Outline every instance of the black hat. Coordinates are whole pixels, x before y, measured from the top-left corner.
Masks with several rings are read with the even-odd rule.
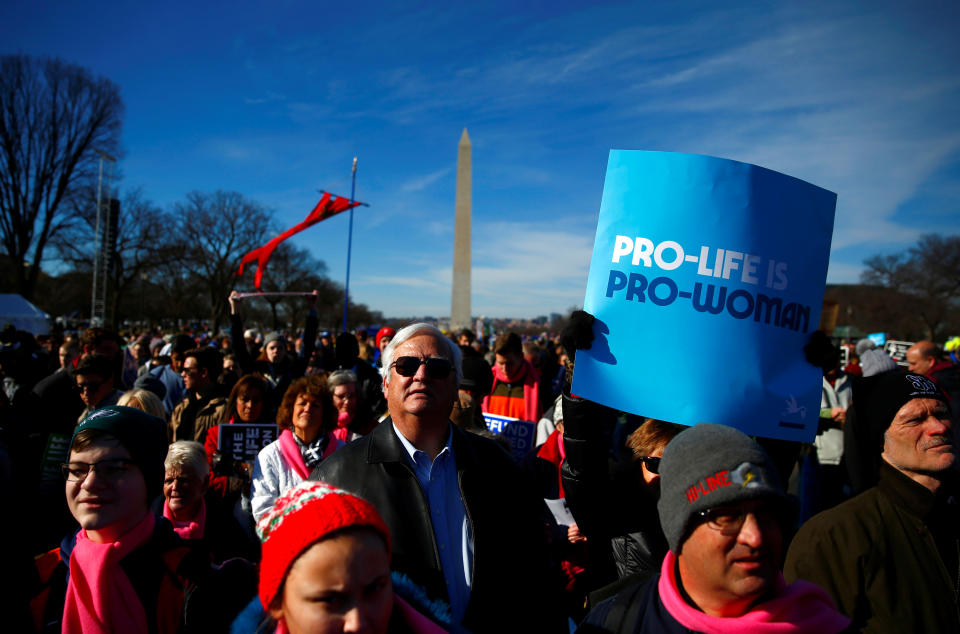
[[[882,435],[889,427],[898,412],[908,401],[918,398],[935,399],[949,404],[948,399],[931,379],[915,373],[887,372],[864,381],[869,389],[861,398],[857,406],[858,413],[862,412],[873,432],[878,435],[882,445]]]
[[[143,475],[149,498],[161,494],[165,470],[164,465],[168,447],[168,439],[166,425],[164,421],[139,409],[114,405],[95,410],[86,416],[76,427],[70,445],[72,449],[77,434],[83,431],[93,429],[105,432],[117,438],[122,446],[130,453],[132,459],[139,467]]]

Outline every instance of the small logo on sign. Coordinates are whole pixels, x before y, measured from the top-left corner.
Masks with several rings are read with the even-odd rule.
[[[789,399],[785,400],[786,408],[781,414],[783,416],[790,416],[798,413],[801,419],[805,419],[806,415],[806,407],[799,405],[794,395],[791,394]]]

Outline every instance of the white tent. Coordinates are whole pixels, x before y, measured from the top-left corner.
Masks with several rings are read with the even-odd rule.
[[[46,334],[50,333],[50,321],[46,314],[19,294],[0,294],[0,329],[11,323],[19,330],[27,331],[35,335]]]

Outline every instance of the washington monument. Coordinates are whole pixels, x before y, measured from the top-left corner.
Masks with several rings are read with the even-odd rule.
[[[465,127],[458,145],[458,153],[455,210],[455,228],[452,297],[450,327],[453,331],[471,327],[471,224],[472,202],[472,170],[471,143]]]

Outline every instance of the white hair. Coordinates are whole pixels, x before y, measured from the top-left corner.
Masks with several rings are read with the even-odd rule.
[[[190,471],[204,480],[210,472],[205,449],[199,442],[189,441],[177,441],[170,444],[164,465],[165,469],[178,468],[181,472]]]
[[[430,324],[420,322],[407,325],[397,332],[383,352],[381,374],[389,385],[392,365],[396,348],[416,335],[427,334],[434,337],[441,349],[442,355],[452,363],[456,378],[456,383],[459,387],[462,380],[461,353],[459,346],[447,337],[437,328]]]
[[[340,385],[350,384],[351,383],[356,384],[358,381],[357,375],[352,370],[344,369],[333,371],[327,378],[327,385],[330,390]]]

